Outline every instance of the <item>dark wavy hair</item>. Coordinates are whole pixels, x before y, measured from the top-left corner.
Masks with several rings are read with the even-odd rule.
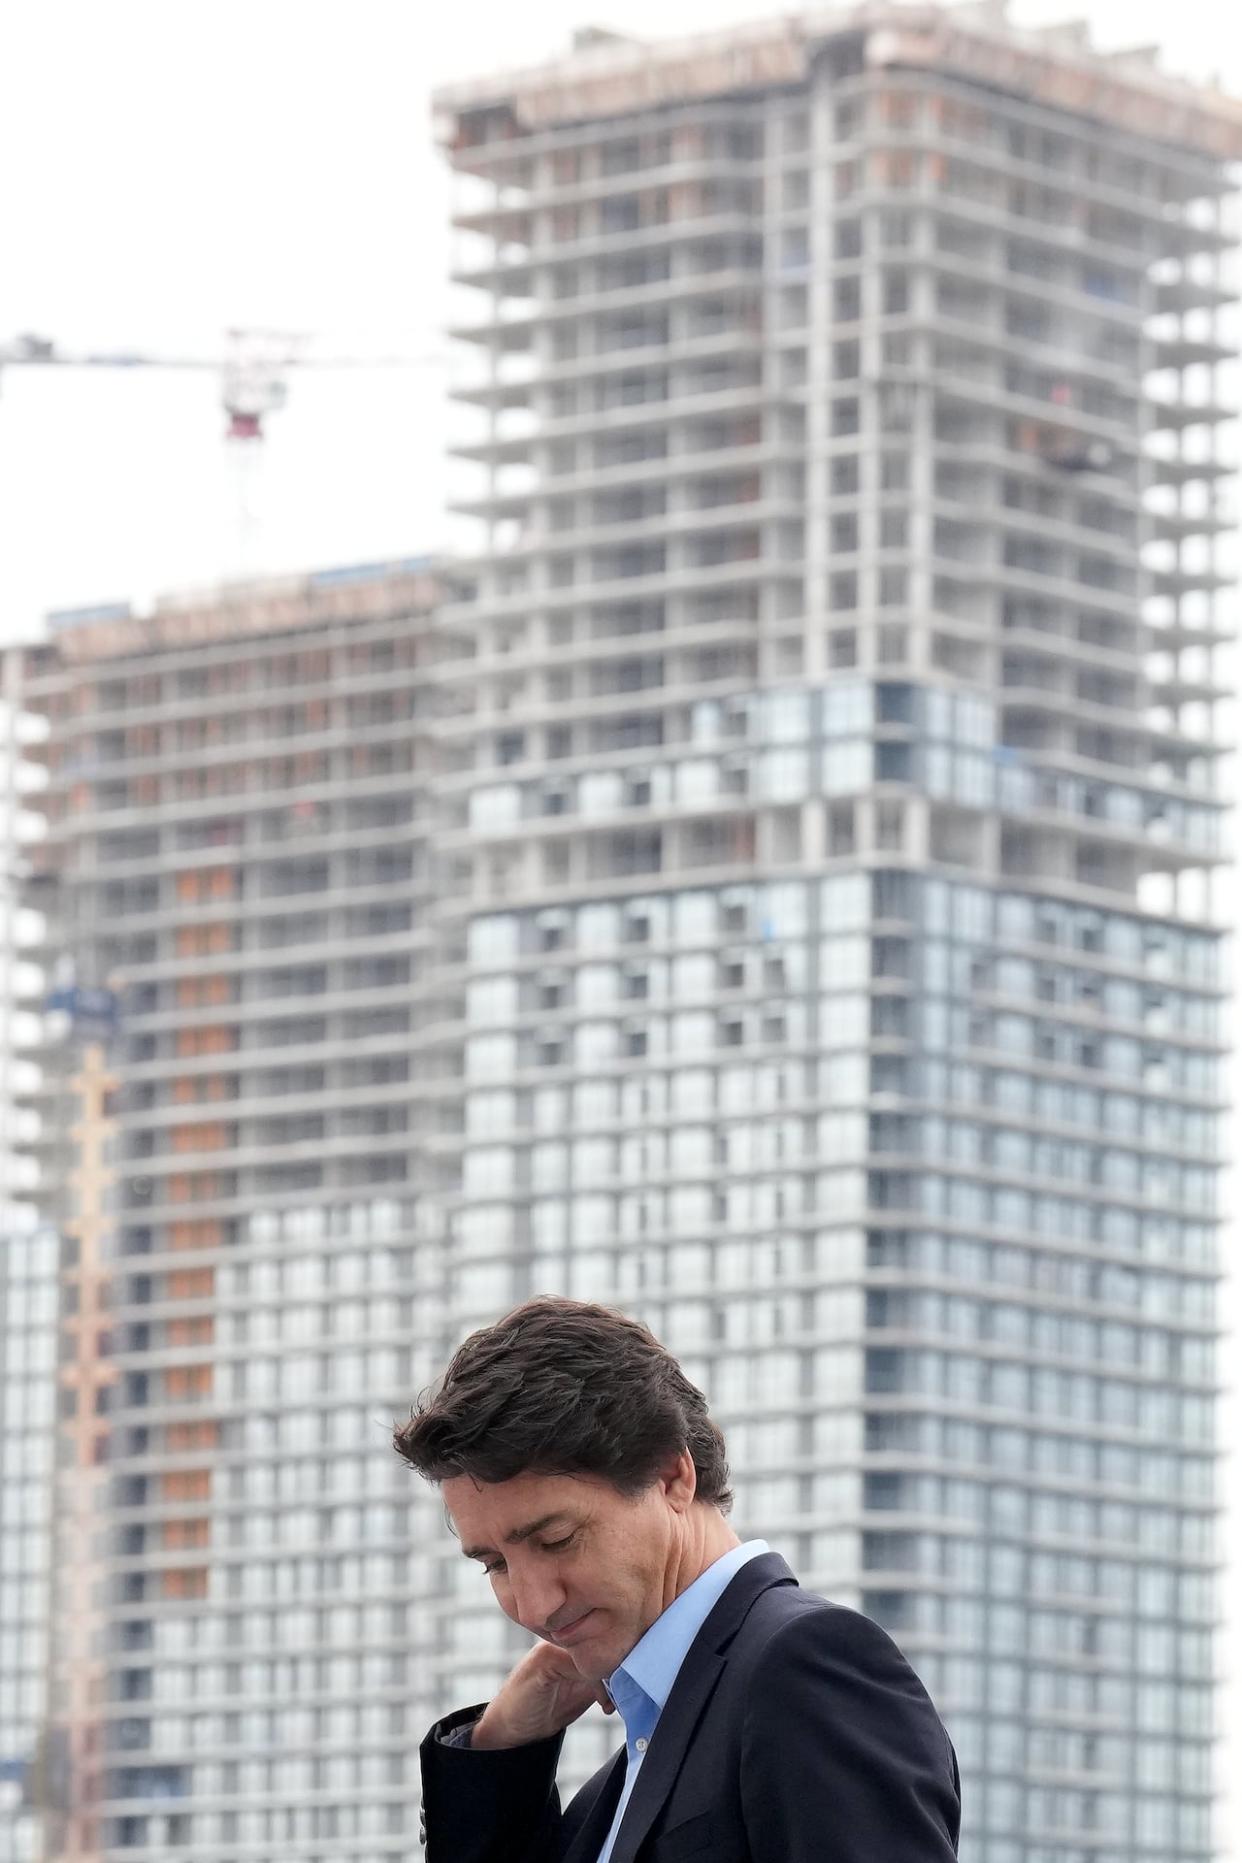
[[[708,1414],[706,1399],[644,1324],[600,1305],[540,1295],[467,1338],[457,1350],[438,1385],[420,1396],[408,1421],[394,1431],[394,1448],[423,1477],[434,1484],[464,1474],[482,1483],[499,1483],[525,1473],[587,1475],[603,1479],[631,1498],[650,1486],[671,1457],[688,1450],[696,1467],[697,1498],[727,1513],[733,1502],[723,1436]]]

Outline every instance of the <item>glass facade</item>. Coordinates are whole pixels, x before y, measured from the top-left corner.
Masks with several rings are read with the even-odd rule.
[[[738,1469],[738,1522],[785,1547],[808,1582],[859,1605],[898,1635],[949,1717],[973,1791],[974,1854],[1008,1858],[1018,1829],[1058,1859],[1074,1830],[1093,1831],[1126,1858],[1205,1846],[1213,1728],[1215,1288],[1214,1178],[1219,1154],[1218,939],[1205,930],[904,869],[682,892],[559,913],[549,953],[547,915],[490,914],[472,926],[478,1035],[468,1037],[464,1174],[450,1294],[464,1330],[538,1289],[614,1301],[646,1317],[712,1397]],[[539,960],[524,1020],[514,961],[524,947]],[[544,1056],[549,988],[558,988],[556,1057]]]

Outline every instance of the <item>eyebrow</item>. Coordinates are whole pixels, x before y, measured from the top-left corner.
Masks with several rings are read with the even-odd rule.
[[[555,1510],[534,1521],[513,1530],[505,1536],[504,1545],[520,1544],[558,1520],[563,1520],[567,1518],[564,1510]],[[489,1546],[463,1547],[463,1556],[470,1559],[479,1559],[492,1553],[495,1549]]]

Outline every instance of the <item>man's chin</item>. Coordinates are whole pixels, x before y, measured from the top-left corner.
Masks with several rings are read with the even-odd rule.
[[[596,1683],[604,1681],[613,1674],[624,1658],[624,1651],[614,1647],[615,1638],[596,1638],[586,1640],[581,1647],[570,1652],[577,1673],[585,1681]]]

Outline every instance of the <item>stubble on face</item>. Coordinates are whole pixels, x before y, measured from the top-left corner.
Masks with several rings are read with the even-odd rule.
[[[569,1651],[577,1671],[585,1680],[600,1681],[613,1674],[664,1610],[663,1566],[657,1546],[612,1541],[603,1545],[598,1569],[603,1579],[595,1588],[599,1597],[597,1626]]]

